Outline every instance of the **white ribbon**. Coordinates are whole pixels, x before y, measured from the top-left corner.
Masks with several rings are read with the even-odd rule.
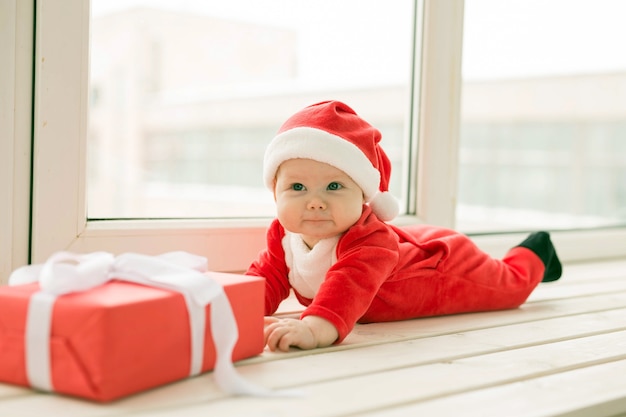
[[[245,380],[236,371],[231,360],[232,352],[238,338],[237,324],[229,302],[221,285],[202,273],[207,270],[207,259],[184,252],[173,252],[155,257],[130,253],[123,254],[116,257],[107,252],[96,252],[82,255],[66,252],[58,252],[50,257],[43,265],[30,265],[19,268],[12,273],[9,279],[9,285],[39,282],[41,290],[31,296],[28,308],[25,337],[27,376],[32,387],[47,391],[53,391],[51,374],[49,345],[53,307],[57,297],[73,292],[87,291],[112,279],[117,279],[178,292],[183,295],[188,308],[191,340],[191,351],[190,376],[200,374],[203,360],[205,327],[205,307],[211,303],[211,329],[216,351],[216,361],[214,369],[215,381],[226,393],[268,396],[272,393]]]

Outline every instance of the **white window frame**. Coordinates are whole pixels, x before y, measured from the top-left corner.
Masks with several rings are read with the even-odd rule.
[[[270,220],[239,220],[87,221],[85,186],[85,145],[87,116],[89,0],[37,0],[35,72],[33,191],[31,261],[41,262],[57,249],[84,252],[104,250],[116,253],[131,251],[151,254],[172,250],[184,250],[208,256],[211,270],[243,271],[265,243],[265,229]],[[454,214],[456,198],[456,176],[460,112],[463,0],[424,0],[424,9],[419,9],[418,18],[424,20],[423,31],[415,42],[422,47],[421,59],[416,60],[414,75],[420,82],[419,95],[412,99],[411,114],[416,124],[412,129],[412,142],[420,145],[409,154],[415,169],[405,173],[405,178],[417,178],[416,185],[409,193],[409,204],[417,215],[400,218],[398,223],[419,222],[454,227]],[[611,229],[574,232],[558,232],[553,234],[563,260],[580,260],[601,257],[625,256],[626,252],[626,233],[624,229]],[[498,256],[521,239],[519,235],[493,235],[475,238],[480,247]]]
[[[30,178],[32,86],[32,59],[33,51],[34,3],[15,0],[0,1],[0,54],[2,61],[0,68],[0,202],[0,279],[0,284],[5,283],[12,270],[28,262],[29,250],[30,196]]]

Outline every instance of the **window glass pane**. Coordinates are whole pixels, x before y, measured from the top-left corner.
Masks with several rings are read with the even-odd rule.
[[[92,0],[87,179],[89,218],[230,217],[274,215],[273,195],[263,187],[261,177],[263,151],[284,120],[306,105],[329,99],[343,100],[383,133],[383,146],[394,163],[391,190],[397,197],[404,197],[400,191],[411,70],[412,0],[366,0],[318,1],[290,0],[168,1]]]
[[[467,232],[534,229],[562,229],[596,227],[626,223],[626,54],[621,53],[626,27],[622,21],[626,11],[626,3],[618,0],[581,1],[577,0],[465,0],[462,108],[457,226]]]

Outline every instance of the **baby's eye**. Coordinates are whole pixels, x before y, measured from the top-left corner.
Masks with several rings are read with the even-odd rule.
[[[343,187],[340,183],[336,182],[331,182],[327,187],[328,190],[338,190],[342,188]]]
[[[291,189],[295,191],[301,191],[305,189],[304,185],[300,183],[295,183],[291,185]]]

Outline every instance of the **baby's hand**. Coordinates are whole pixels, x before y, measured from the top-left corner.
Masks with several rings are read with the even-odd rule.
[[[330,346],[338,337],[338,333],[335,327],[328,321],[319,317],[313,316],[307,316],[301,320],[288,318],[265,317],[264,324],[264,331],[265,343],[271,351],[281,350],[286,352],[292,346],[302,349],[312,349],[318,347]]]

